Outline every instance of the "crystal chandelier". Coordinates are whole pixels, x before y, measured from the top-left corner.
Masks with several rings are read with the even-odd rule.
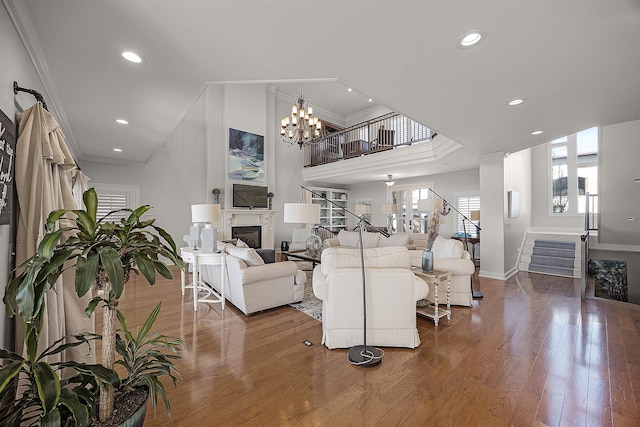
[[[291,115],[283,118],[281,122],[281,141],[284,146],[292,147],[298,143],[300,150],[306,144],[320,137],[322,133],[322,127],[319,119],[313,116],[313,110],[309,103],[308,99],[304,97],[301,83],[301,93],[295,100],[291,110]]]

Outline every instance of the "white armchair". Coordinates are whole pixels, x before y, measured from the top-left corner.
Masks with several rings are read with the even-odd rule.
[[[411,272],[410,257],[406,247],[386,247],[383,248],[364,249],[365,262],[367,313],[367,345],[416,348],[420,342],[416,322],[416,301],[426,297],[429,289],[427,283]],[[313,275],[313,288],[315,296],[322,300],[322,320],[323,334],[322,343],[329,348],[346,348],[363,344],[363,304],[360,249],[329,248],[322,252],[322,263],[315,267]]]
[[[296,262],[290,261],[271,263],[266,263],[254,249],[248,248],[239,248],[232,246],[226,246],[226,268],[228,276],[225,298],[246,315],[303,300],[306,275],[303,271],[297,269]],[[217,290],[220,289],[219,271],[215,272],[215,267],[208,266],[203,272],[203,279]]]

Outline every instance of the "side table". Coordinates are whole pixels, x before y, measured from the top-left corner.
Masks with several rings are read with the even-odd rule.
[[[226,285],[226,262],[224,253],[208,253],[198,249],[185,248],[181,248],[181,257],[185,263],[194,264],[193,281],[190,285],[185,285],[185,274],[183,270],[181,280],[183,285],[182,289],[191,287],[193,291],[193,299],[194,311],[197,311],[197,304],[202,302],[207,303],[220,303],[223,311],[225,307],[225,297],[224,293]],[[205,265],[221,265],[220,285],[221,291],[218,293],[201,279],[201,267]],[[204,292],[204,296],[199,295],[200,292]]]
[[[433,287],[434,293],[434,299],[433,303],[423,307],[416,307],[416,315],[433,319],[436,326],[438,325],[440,318],[446,316],[449,321],[451,317],[450,296],[450,272],[435,270],[427,272],[419,268],[413,268],[412,271],[416,275],[426,281],[429,287]],[[446,283],[446,309],[439,309],[439,286],[445,286]]]

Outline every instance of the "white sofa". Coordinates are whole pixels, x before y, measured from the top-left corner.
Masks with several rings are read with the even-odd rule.
[[[301,301],[304,295],[304,286],[306,282],[306,274],[302,271],[297,269],[296,262],[288,261],[273,263],[265,263],[261,256],[252,248],[235,247],[218,242],[218,248],[226,252],[227,286],[225,290],[225,298],[246,315],[272,308]],[[220,288],[220,271],[218,266],[204,266],[202,273],[202,279],[219,292]]]
[[[451,272],[451,305],[472,306],[471,276],[475,273],[475,266],[468,252],[464,250],[463,244],[459,241],[438,236],[432,247],[434,254],[434,269]],[[415,267],[422,267],[422,253],[427,241],[427,234],[409,233],[392,234],[388,239],[378,233],[368,232],[363,232],[363,248],[387,247],[392,246],[404,246],[408,248],[411,259],[411,265]],[[329,247],[352,248],[359,247],[358,233],[342,230],[334,239],[328,239]],[[446,289],[438,287],[439,296],[445,295]],[[433,301],[434,290],[430,289],[429,299]],[[439,297],[439,301],[445,304],[444,298]]]
[[[416,322],[416,301],[426,297],[429,289],[427,283],[412,273],[408,248],[395,246],[393,247],[364,249],[365,262],[367,314],[367,345],[416,348],[420,342]],[[346,348],[363,344],[364,337],[363,318],[363,289],[360,253],[359,249],[330,248],[323,250],[321,258],[322,263],[315,267],[313,274],[313,292],[322,302],[322,322],[323,334],[322,343],[329,348]]]

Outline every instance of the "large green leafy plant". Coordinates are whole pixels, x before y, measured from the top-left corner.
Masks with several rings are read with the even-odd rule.
[[[154,224],[154,219],[142,219],[151,206],[145,205],[135,209],[123,209],[127,216],[118,222],[109,220],[109,215],[97,219],[97,195],[94,189],[88,189],[83,196],[85,210],[55,210],[48,215],[46,226],[47,233],[37,248],[37,253],[16,269],[7,287],[4,300],[9,316],[18,315],[26,323],[25,340],[27,351],[33,351],[32,364],[37,360],[35,348],[42,326],[45,295],[48,288],[52,288],[59,277],[66,269],[75,267],[75,292],[80,297],[85,296],[94,286],[98,291],[85,310],[91,316],[100,303],[103,307],[102,365],[109,370],[114,368],[116,349],[116,319],[119,300],[131,273],[141,273],[152,286],[156,281],[156,273],[168,279],[172,278],[171,272],[161,257],[183,269],[184,264],[177,252],[174,241],[166,231]],[[99,388],[99,420],[105,421],[113,412],[114,382],[92,376],[92,380]],[[0,369],[0,387],[17,375],[15,364],[12,371]],[[167,374],[166,366],[162,369],[152,369],[146,372],[150,377]],[[146,381],[151,391],[160,393],[166,401],[164,390]],[[182,343],[173,343],[164,348],[174,352]],[[168,371],[175,383],[175,378],[172,364]],[[58,378],[53,378],[59,388],[63,385]],[[46,409],[50,408],[53,402],[46,402]],[[152,314],[151,325],[157,316]],[[36,379],[40,371],[34,369]],[[172,359],[163,360],[171,364]]]

